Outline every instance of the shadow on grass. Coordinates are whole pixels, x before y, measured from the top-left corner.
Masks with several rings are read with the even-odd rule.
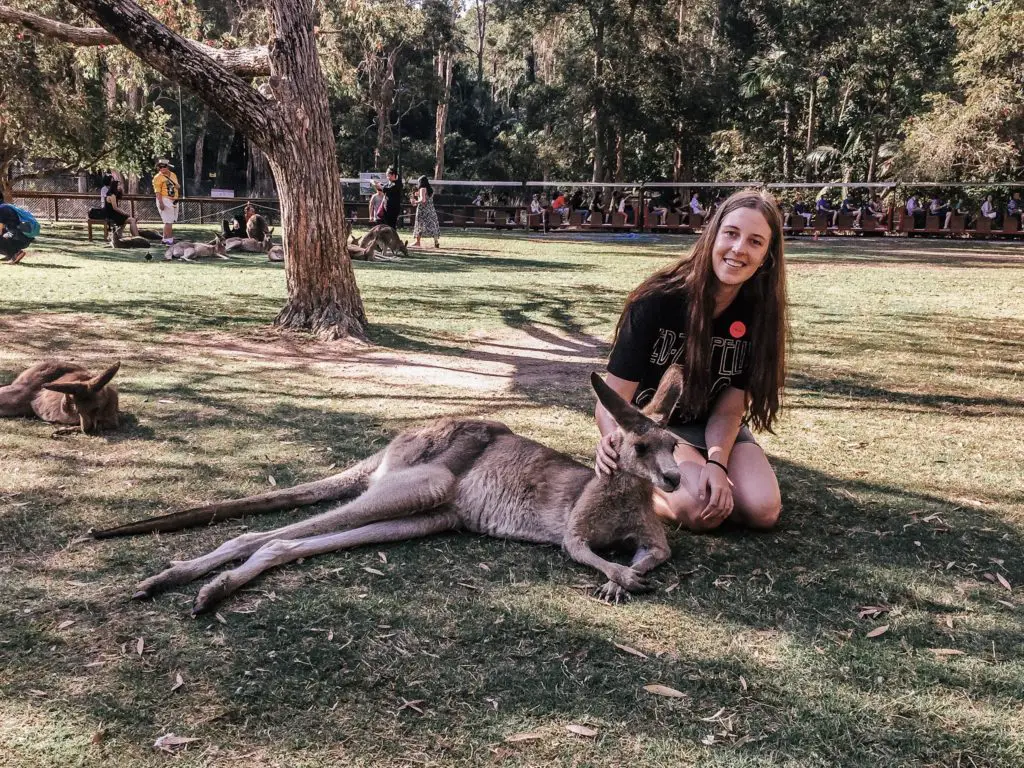
[[[979,765],[1014,765],[1021,747],[1006,724],[1024,694],[1022,620],[987,596],[1002,593],[979,577],[992,559],[1004,560],[1014,584],[1024,576],[1013,559],[1024,543],[1021,532],[981,510],[961,510],[940,497],[916,495],[893,486],[844,481],[804,467],[781,463],[787,517],[780,531],[759,535],[733,531],[711,536],[673,535],[676,556],[655,574],[660,591],[618,608],[590,601],[575,585],[596,578],[555,549],[455,535],[324,556],[266,574],[219,609],[226,619],[187,619],[187,606],[199,583],[141,605],[124,602],[132,579],[180,549],[194,555],[241,529],[235,524],[181,534],[92,544],[105,564],[89,574],[51,573],[51,577],[117,585],[64,600],[51,608],[77,624],[68,632],[25,619],[8,631],[6,695],[25,704],[100,657],[105,664],[89,672],[89,692],[64,692],[48,701],[63,717],[100,722],[129,745],[148,745],[159,723],[222,743],[295,750],[341,741],[355,754],[376,754],[382,739],[390,744],[383,762],[417,751],[470,764],[476,751],[515,732],[541,729],[549,741],[564,738],[564,724],[587,722],[602,732],[591,761],[611,765],[637,750],[650,761],[700,753],[702,739],[717,742],[722,764],[817,765],[935,764],[969,753]],[[686,699],[663,699],[641,690],[652,682],[683,690]],[[890,606],[892,613],[876,622],[856,618],[864,604]],[[28,599],[49,600],[44,592],[21,586],[8,610]],[[879,621],[893,624],[880,639],[863,637]],[[965,655],[944,660],[930,648],[955,648]],[[646,653],[644,660],[615,649],[615,641]],[[167,692],[177,673],[187,682],[176,697]],[[147,639],[142,657],[133,652],[139,634]],[[940,619],[954,614],[958,628],[950,631]],[[415,700],[423,715],[402,705]]]

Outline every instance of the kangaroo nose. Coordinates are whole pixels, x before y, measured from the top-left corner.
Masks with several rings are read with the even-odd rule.
[[[670,491],[674,491],[679,487],[681,478],[678,470],[664,473],[664,480]]]

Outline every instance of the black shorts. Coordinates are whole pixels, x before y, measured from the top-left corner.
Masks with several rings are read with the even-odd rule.
[[[706,424],[689,424],[678,426],[669,426],[668,430],[680,438],[680,441],[696,449],[706,456],[707,449],[705,433]],[[748,427],[744,424],[740,428],[734,444],[745,443],[752,443],[757,445],[756,439]]]

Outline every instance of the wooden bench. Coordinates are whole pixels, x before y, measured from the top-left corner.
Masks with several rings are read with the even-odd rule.
[[[965,231],[966,217],[961,214],[953,214],[950,219],[950,224],[949,231],[952,233],[962,233]]]
[[[587,228],[596,229],[603,227],[604,223],[604,213],[600,211],[592,211],[585,225]]]
[[[579,228],[583,226],[585,213],[581,210],[573,210],[570,214],[568,223],[570,227],[575,227]]]
[[[993,230],[993,219],[990,219],[984,216],[979,213],[978,216],[975,231],[979,234],[990,234]]]
[[[1002,231],[1007,234],[1015,234],[1020,232],[1020,221],[1015,214],[1006,214],[1004,217]]]

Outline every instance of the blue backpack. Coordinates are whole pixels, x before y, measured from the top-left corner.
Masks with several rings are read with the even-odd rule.
[[[12,210],[16,213],[21,223],[19,228],[25,236],[31,239],[38,237],[40,233],[40,224],[33,214],[26,210],[8,203],[3,204],[3,206]]]

